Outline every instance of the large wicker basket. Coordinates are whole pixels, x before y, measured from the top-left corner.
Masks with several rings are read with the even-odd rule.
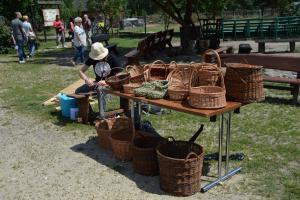
[[[124,131],[122,130],[127,130],[129,125],[128,126],[128,121],[126,118],[122,117],[120,118],[111,118],[102,120],[98,120],[95,125],[98,136],[98,140],[100,147],[105,148],[103,149],[111,150],[111,143],[110,138],[109,140],[111,134],[115,134]]]
[[[226,91],[226,95],[227,99],[244,103],[256,102],[264,100],[263,79],[262,66],[258,66],[240,63],[226,63],[227,68],[225,78]]]
[[[161,80],[166,80],[167,77],[169,72],[168,69],[168,65],[163,62],[163,61],[158,60],[150,64],[144,66],[145,71],[144,73],[145,81],[149,81],[147,82]]]
[[[119,159],[124,161],[128,161],[132,159],[132,151],[131,147],[132,139],[134,136],[132,123],[132,119],[124,117],[122,119],[122,124],[124,124],[120,126],[124,127],[120,131],[110,134],[110,139],[112,150],[115,156]]]
[[[174,68],[172,72],[170,72],[167,78],[169,81],[168,93],[169,99],[174,100],[184,100],[187,98],[189,89],[189,82],[191,74],[191,73],[193,69],[190,64],[176,64],[175,62],[176,67]],[[174,66],[174,61],[173,64]]]
[[[133,142],[133,149],[132,147],[133,155],[133,163],[134,171],[139,174],[149,176],[153,176],[158,175],[159,172],[156,152],[156,148],[158,144],[161,140],[161,138],[157,137],[147,137],[143,137],[135,138]],[[141,133],[137,135],[144,134],[142,133]]]
[[[226,106],[226,91],[225,89],[224,78],[220,69],[219,72],[221,78],[220,82],[220,86],[199,86],[199,77],[193,72],[190,79],[189,98],[189,102],[190,106],[197,108],[206,109],[216,109],[221,108]]]
[[[178,196],[189,196],[194,194],[200,190],[200,185],[202,169],[203,164],[204,152],[203,147],[199,145],[194,143],[190,143],[183,141],[172,141],[162,144],[157,147],[157,154],[159,166],[160,178],[160,185],[163,190],[171,194]]]

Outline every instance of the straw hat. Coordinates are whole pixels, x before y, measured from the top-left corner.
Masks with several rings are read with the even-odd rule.
[[[107,56],[108,54],[108,49],[104,47],[102,43],[98,42],[97,42],[93,44],[92,43],[90,54],[89,52],[89,57],[93,59],[94,60],[101,60]]]

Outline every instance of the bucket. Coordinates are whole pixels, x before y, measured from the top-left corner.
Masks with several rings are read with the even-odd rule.
[[[68,96],[65,94],[61,93],[58,95],[60,100],[60,105],[62,113],[62,116],[70,118],[71,107],[72,108],[78,108],[77,104],[77,100],[74,98]]]

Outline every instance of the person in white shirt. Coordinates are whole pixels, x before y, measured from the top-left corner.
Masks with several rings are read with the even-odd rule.
[[[36,37],[34,33],[33,29],[29,21],[28,20],[28,16],[24,15],[23,18],[24,22],[23,23],[23,28],[25,32],[27,38],[29,49],[29,57],[32,57],[34,55],[36,47],[35,46],[35,41]]]
[[[76,17],[74,21],[75,25],[74,32],[74,45],[77,50],[77,51],[73,59],[72,58],[72,63],[75,67],[76,63],[76,61],[79,57],[81,63],[84,63],[84,52],[87,45],[86,40],[86,34],[83,28],[82,27],[82,18],[78,17]]]

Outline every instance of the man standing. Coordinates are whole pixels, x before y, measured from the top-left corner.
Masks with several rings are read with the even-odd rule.
[[[15,12],[15,19],[11,21],[11,27],[13,32],[13,36],[15,40],[16,44],[18,48],[19,63],[22,64],[26,63],[26,59],[25,61],[26,56],[24,50],[24,44],[26,41],[27,40],[25,32],[23,28],[23,22],[19,19],[23,17],[22,16],[20,12]]]
[[[86,38],[88,46],[89,45],[91,45],[91,34],[92,36],[91,27],[91,20],[89,19],[87,14],[84,14],[84,16],[83,27],[86,34]]]

